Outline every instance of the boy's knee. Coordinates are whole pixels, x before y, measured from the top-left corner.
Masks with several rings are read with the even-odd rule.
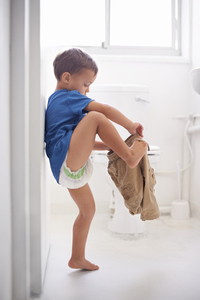
[[[88,114],[88,118],[89,117],[95,120],[96,121],[100,121],[105,120],[106,116],[105,118],[105,115],[99,112],[94,111],[90,111]]]
[[[95,214],[95,206],[92,207],[91,207],[88,209],[80,210],[80,213],[84,219],[88,220],[92,220]]]

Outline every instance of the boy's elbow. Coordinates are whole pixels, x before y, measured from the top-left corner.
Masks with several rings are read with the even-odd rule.
[[[104,112],[103,110],[104,115],[108,116],[112,113],[113,109],[113,107],[107,104],[104,104]]]

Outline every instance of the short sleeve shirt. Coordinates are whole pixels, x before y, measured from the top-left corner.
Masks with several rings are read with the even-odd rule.
[[[85,107],[93,100],[75,90],[74,91],[70,91],[66,89],[62,89],[55,92],[49,97],[48,103],[46,111],[45,122],[45,132],[46,152],[49,159],[53,175],[58,183],[60,169],[65,158],[68,150],[72,134],[74,130],[78,124],[86,114]]]

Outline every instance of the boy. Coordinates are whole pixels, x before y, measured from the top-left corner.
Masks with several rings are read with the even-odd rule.
[[[68,188],[69,192],[79,209],[79,214],[74,224],[73,229],[72,253],[68,266],[75,269],[98,270],[98,266],[85,259],[85,246],[91,222],[95,212],[95,206],[94,199],[88,184],[88,181],[92,173],[92,166],[89,157],[92,150],[112,150],[116,153],[132,168],[137,165],[147,150],[147,144],[142,140],[137,141],[129,148],[124,142],[113,125],[110,120],[124,127],[131,134],[139,133],[143,138],[143,129],[142,125],[138,123],[134,123],[113,107],[99,103],[87,97],[90,85],[95,81],[97,75],[98,69],[96,64],[90,56],[79,49],[74,48],[63,52],[56,57],[53,64],[54,68],[54,73],[57,80],[57,84],[55,92],[50,96],[46,113],[46,121],[45,136],[47,156],[49,157],[52,171],[54,176],[58,183]],[[96,133],[101,138],[102,142],[95,141]]]

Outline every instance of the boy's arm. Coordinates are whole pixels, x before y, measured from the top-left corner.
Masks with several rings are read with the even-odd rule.
[[[94,101],[92,101],[86,106],[85,110],[88,111],[95,111],[99,112],[103,114],[109,119],[114,122],[122,126],[129,131],[130,134],[135,134],[136,132],[139,133],[143,138],[143,126],[139,123],[136,122],[134,123],[118,110],[115,108],[111,106]]]

